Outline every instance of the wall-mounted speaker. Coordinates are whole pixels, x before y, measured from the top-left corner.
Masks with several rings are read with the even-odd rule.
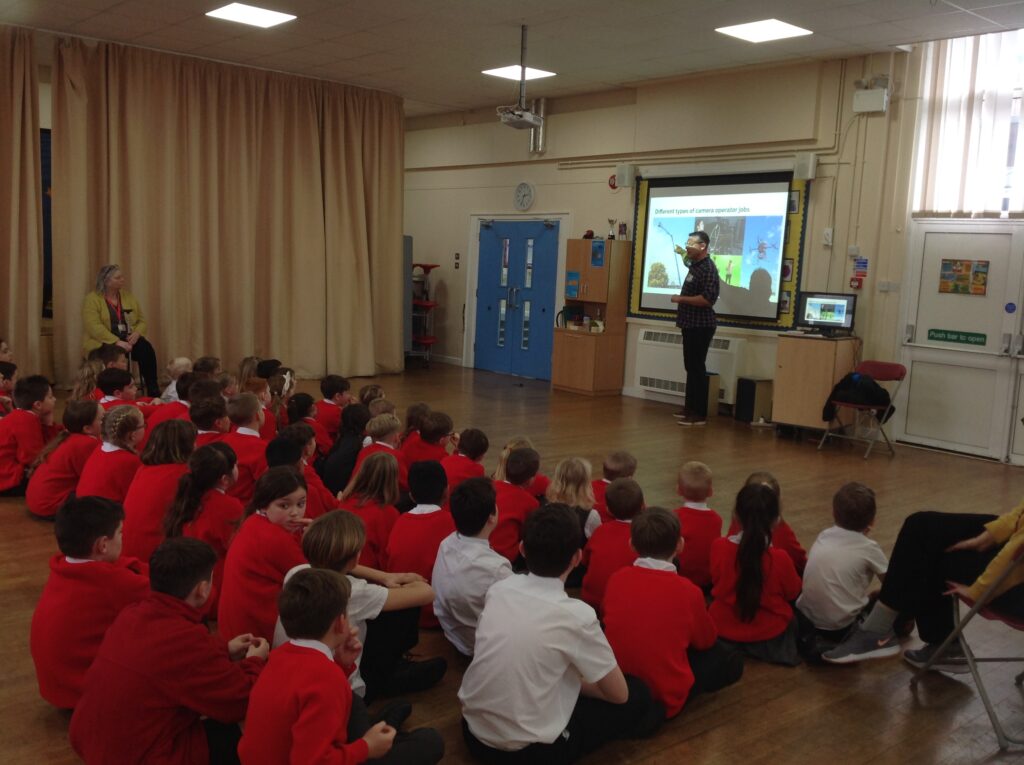
[[[794,160],[794,180],[811,180],[816,177],[817,155],[811,152],[802,152],[796,154]]]
[[[636,166],[631,164],[620,164],[616,166],[616,188],[629,188],[634,186],[636,174]]]

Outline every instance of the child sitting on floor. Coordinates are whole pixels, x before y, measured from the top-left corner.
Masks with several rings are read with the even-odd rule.
[[[605,492],[611,482],[620,478],[633,478],[637,468],[637,459],[627,451],[616,451],[607,455],[603,461],[602,467],[603,477],[592,481],[592,487],[595,499],[594,509],[597,510],[602,522],[612,521],[615,517],[609,512],[605,500]]]
[[[445,470],[451,492],[465,480],[475,477],[482,477],[486,474],[481,462],[489,447],[489,442],[486,435],[481,430],[473,428],[467,428],[460,433],[456,442],[455,452],[441,460],[442,466]]]
[[[567,575],[580,563],[582,536],[577,515],[569,506],[554,504],[539,509],[528,517],[523,533],[522,551],[530,574],[506,578],[490,587],[477,629],[473,661],[465,673],[458,696],[462,706],[463,732],[470,753],[480,760],[521,763],[568,763],[615,739],[651,735],[664,718],[664,710],[639,678],[625,677],[591,607],[566,595],[564,588]]]
[[[13,400],[13,391],[17,381],[18,374],[16,365],[12,362],[0,361],[0,417],[7,415],[14,409]]]
[[[236,480],[228,492],[244,504],[250,500],[256,481],[267,468],[265,453],[266,444],[260,436],[264,413],[259,399],[253,393],[243,393],[229,399],[227,403],[227,413],[232,425],[231,431],[223,435],[219,442],[229,445],[236,455],[238,475]]]
[[[604,600],[604,619],[606,635],[624,672],[636,675],[650,686],[653,697],[664,705],[666,717],[677,715],[689,698],[700,693],[716,691],[739,680],[744,669],[741,654],[716,642],[717,630],[707,612],[702,591],[688,579],[677,574],[673,560],[684,547],[678,517],[662,508],[652,507],[637,516],[630,525],[630,543],[638,557],[633,565],[619,570],[609,578]]]
[[[32,617],[30,645],[41,696],[55,707],[73,709],[81,696],[86,674],[98,651],[106,631],[123,608],[146,597],[149,591],[147,567],[134,558],[121,557],[121,535],[124,512],[119,504],[102,498],[86,497],[67,501],[58,511],[54,529],[60,553],[50,559],[50,575]]]
[[[192,361],[187,357],[176,357],[169,362],[166,367],[166,371],[169,378],[169,382],[162,393],[160,397],[165,403],[172,403],[180,400],[180,395],[178,389],[177,382],[182,375],[192,373],[193,369]]]
[[[68,401],[63,416],[64,430],[47,444],[34,462],[26,493],[26,505],[30,513],[41,518],[53,518],[58,509],[76,488],[85,464],[92,453],[100,444],[104,411],[95,400],[81,401]]]
[[[801,643],[805,648],[805,658],[816,658],[842,641],[869,602],[869,590],[875,577],[882,581],[888,567],[888,561],[879,544],[868,537],[875,520],[876,510],[875,493],[862,483],[852,482],[842,486],[832,498],[833,526],[821,532],[811,548],[803,578],[803,590],[796,602],[798,616],[801,620]]]
[[[339,501],[324,485],[312,464],[317,449],[313,429],[308,422],[299,422],[288,425],[281,429],[275,440],[283,440],[290,441],[301,449],[301,461],[294,466],[300,470],[306,483],[307,492],[306,507],[306,517],[312,521],[324,514],[339,507]],[[269,449],[265,452],[268,466],[282,463],[272,463]]]
[[[721,637],[750,657],[773,663],[796,667],[801,661],[796,644],[796,622],[790,605],[800,593],[801,581],[789,556],[771,544],[773,530],[779,519],[778,498],[768,485],[756,483],[744,486],[737,496],[734,514],[740,525],[740,531],[734,535],[717,539],[711,544],[710,565],[712,581],[712,600],[709,611]]]
[[[144,600],[124,608],[106,633],[98,653],[86,677],[84,691],[70,723],[70,743],[87,765],[153,763],[231,762],[241,734],[237,724],[244,718],[251,690],[269,651],[269,642],[250,634],[240,635],[227,642],[210,633],[202,621],[202,609],[211,592],[211,574],[217,557],[211,548],[200,540],[181,538],[165,541],[150,558],[150,592]]]
[[[490,544],[493,550],[503,556],[511,563],[515,564],[520,557],[520,544],[522,537],[522,529],[527,517],[539,507],[539,502],[527,489],[536,474],[540,461],[538,453],[534,449],[526,447],[512,450],[507,456],[502,467],[503,479],[494,478],[493,485],[495,490],[498,515],[497,524],[490,536]]]
[[[0,419],[0,496],[23,496],[28,485],[28,470],[50,440],[62,430],[62,426],[53,422],[56,402],[49,381],[41,375],[33,375],[17,381],[13,394],[14,411]]]
[[[192,397],[189,413],[191,422],[196,426],[197,432],[195,446],[199,447],[221,440],[230,428],[226,402],[219,393],[214,396]]]
[[[332,444],[336,441],[340,430],[342,412],[345,407],[353,401],[350,392],[351,384],[347,379],[339,375],[327,375],[320,381],[320,390],[323,398],[315,403],[316,412],[315,419],[324,429]]]
[[[683,550],[679,557],[679,572],[705,591],[709,589],[711,582],[709,557],[712,542],[722,536],[722,517],[707,505],[707,500],[713,495],[712,472],[703,462],[691,461],[682,465],[678,473],[677,491],[684,501],[683,505],[674,511],[680,522],[681,533],[684,543]]]
[[[451,417],[443,412],[435,411],[430,411],[422,419],[419,430],[419,438],[409,438],[401,445],[401,451],[408,465],[423,461],[435,461],[440,462],[449,456],[447,447],[451,440],[454,425]]]
[[[594,509],[594,496],[591,481],[591,467],[589,461],[581,458],[567,458],[558,463],[552,480],[546,492],[547,502],[565,504],[574,509],[580,521],[581,530],[584,534],[585,539],[589,539],[601,523],[600,515]]]
[[[258,377],[252,377],[239,387],[243,392],[255,394],[261,403],[263,415],[263,422],[259,430],[260,438],[267,443],[277,435],[277,419],[270,407],[272,400],[269,384],[265,379]]]
[[[367,436],[373,441],[368,445],[363,447],[358,456],[353,472],[358,473],[362,463],[369,455],[379,452],[392,453],[398,461],[399,473],[399,486],[401,491],[408,492],[409,488],[408,481],[408,465],[403,454],[399,449],[401,434],[401,423],[394,414],[382,414],[370,419],[366,427]]]
[[[513,450],[521,448],[534,448],[533,443],[526,436],[513,436],[504,446],[499,456],[496,467],[491,477],[495,481],[506,480],[505,464],[508,458]],[[546,493],[550,483],[550,479],[541,473],[538,471],[525,489],[542,504],[546,501]]]
[[[358,393],[358,401],[367,407],[374,400],[386,398],[386,395],[383,386],[375,383],[371,383],[361,387]]]
[[[356,462],[363,445],[365,430],[371,417],[368,407],[359,403],[350,403],[342,412],[339,436],[326,460],[320,465],[321,477],[328,490],[337,495],[345,490],[353,476]]]
[[[315,416],[317,411],[313,397],[304,393],[297,393],[289,399],[287,406],[288,420],[290,424],[305,423],[313,429],[316,445],[316,454],[311,463],[315,463],[329,454],[333,444],[333,440],[324,427],[317,421]]]
[[[359,472],[341,495],[340,507],[358,516],[364,524],[366,540],[359,558],[359,565],[380,569],[385,568],[385,558],[388,540],[399,513],[395,506],[399,497],[397,460],[393,454],[378,453],[366,458]]]
[[[753,472],[746,480],[745,485],[762,484],[768,486],[775,494],[778,500],[780,512],[779,520],[773,531],[773,545],[785,551],[790,557],[798,574],[802,575],[807,561],[807,554],[792,529],[781,515],[782,510],[781,489],[779,482],[772,473],[764,471]],[[739,522],[733,517],[727,535],[734,535],[739,529]]]
[[[607,505],[613,520],[602,524],[596,529],[584,549],[583,562],[586,572],[582,580],[581,599],[594,607],[600,617],[603,613],[603,601],[608,580],[618,570],[632,565],[637,556],[630,544],[630,524],[644,510],[644,497],[641,487],[631,478],[619,478],[609,484],[606,493]]]
[[[451,492],[450,505],[456,531],[442,541],[435,561],[431,580],[435,593],[434,610],[446,637],[461,654],[468,657],[473,655],[476,630],[487,592],[494,583],[513,575],[508,559],[491,549],[487,540],[499,521],[495,490],[489,478],[478,477],[465,480]]]
[[[103,421],[103,442],[100,447],[94,450],[84,466],[75,492],[77,496],[99,496],[123,503],[136,473],[142,464],[137,453],[138,445],[144,434],[144,419],[138,408],[130,405],[122,405],[106,411]]]

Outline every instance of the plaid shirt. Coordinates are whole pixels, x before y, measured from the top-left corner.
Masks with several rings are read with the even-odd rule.
[[[713,306],[718,299],[720,287],[718,269],[709,255],[698,262],[691,265],[680,294],[684,296],[702,295]],[[679,303],[677,307],[676,326],[684,329],[702,327],[717,327],[716,316],[712,307],[700,307]]]

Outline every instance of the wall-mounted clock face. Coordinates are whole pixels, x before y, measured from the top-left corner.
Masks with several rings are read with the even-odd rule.
[[[530,183],[522,182],[517,185],[514,194],[514,204],[516,209],[520,211],[525,211],[530,209],[534,203],[535,195],[535,189]]]

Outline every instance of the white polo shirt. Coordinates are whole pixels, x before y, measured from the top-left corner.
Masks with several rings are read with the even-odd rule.
[[[348,576],[351,587],[351,591],[347,611],[349,625],[357,628],[359,641],[365,644],[367,630],[366,621],[377,617],[382,611],[388,596],[387,588],[367,582],[356,577]],[[356,669],[348,678],[353,692],[361,697],[364,695],[366,686],[361,677],[359,668],[362,656],[362,652],[355,660]],[[275,627],[274,637],[272,646],[276,648],[289,640],[279,617]],[[301,564],[288,571],[284,580],[285,584],[297,571],[310,568],[310,564]]]
[[[888,561],[880,546],[863,533],[834,526],[821,532],[811,548],[803,577],[803,590],[795,604],[818,629],[837,630],[849,626],[868,602],[868,593],[875,575],[885,575]]]
[[[517,751],[533,743],[553,743],[565,730],[580,694],[581,680],[596,683],[617,667],[616,659],[600,627],[594,609],[581,601],[569,598],[560,579],[527,575],[512,576],[494,584],[487,593],[485,606],[477,628],[474,659],[465,674],[458,694],[468,726],[480,741],[498,750]]]
[[[506,558],[492,550],[487,539],[463,536],[456,531],[441,541],[430,580],[435,593],[434,611],[448,640],[464,655],[473,656],[477,625],[484,606],[486,593],[494,583],[512,575],[512,568]]]

